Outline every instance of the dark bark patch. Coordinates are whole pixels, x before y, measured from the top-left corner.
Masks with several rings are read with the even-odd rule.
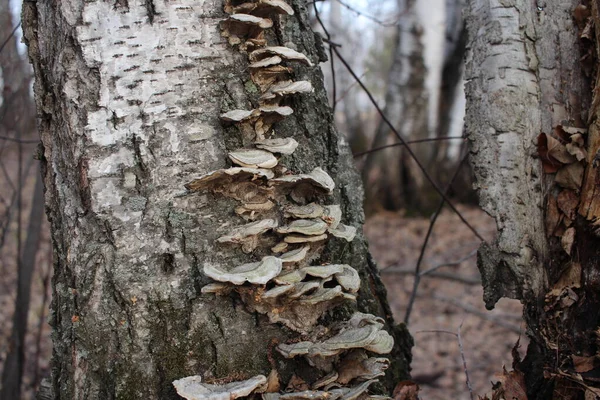
[[[145,0],[145,7],[147,11],[148,20],[151,25],[153,24],[155,17],[156,16],[160,14],[156,12],[155,5],[153,0]]]
[[[171,253],[163,253],[162,256],[162,270],[165,274],[169,274],[173,272],[175,268],[175,258],[173,254]]]

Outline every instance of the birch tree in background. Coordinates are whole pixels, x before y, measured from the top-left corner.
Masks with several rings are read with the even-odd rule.
[[[443,136],[461,134],[462,129],[460,105],[454,106],[461,95],[461,58],[460,46],[465,44],[459,40],[462,27],[460,16],[462,2],[458,0],[441,1],[398,0],[399,19],[396,26],[393,62],[388,76],[384,112],[400,133],[409,140],[417,140]],[[367,195],[366,205],[368,209],[382,207],[390,209],[399,209],[404,207],[425,211],[433,205],[432,191],[403,149],[398,147],[367,155],[362,173]],[[430,166],[431,171],[452,170],[449,166],[440,167],[439,160],[449,161],[447,144],[428,144],[413,145],[418,158]],[[375,148],[398,141],[385,122],[380,121],[376,129],[371,148]]]
[[[598,174],[599,131],[598,126],[598,52],[600,17],[597,2],[550,2],[470,0],[467,15],[470,49],[466,72],[468,101],[466,123],[476,184],[483,209],[496,219],[498,234],[495,242],[483,245],[479,252],[479,268],[483,279],[485,304],[491,309],[501,297],[518,298],[524,305],[524,316],[530,341],[525,359],[515,358],[513,372],[505,373],[497,393],[509,391],[516,397],[532,400],[553,398],[590,399],[600,397],[600,386],[597,379],[600,330],[600,261]]]

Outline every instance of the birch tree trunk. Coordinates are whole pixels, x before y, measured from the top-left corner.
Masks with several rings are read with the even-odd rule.
[[[220,24],[226,17],[221,0],[190,1],[118,0],[114,2],[66,0],[58,2],[24,2],[23,14],[24,31],[35,73],[35,93],[44,152],[43,161],[47,211],[51,223],[55,257],[51,319],[54,347],[52,376],[55,399],[177,399],[171,381],[191,374],[217,379],[264,374],[276,367],[284,385],[294,372],[308,383],[319,376],[302,358],[285,360],[274,349],[274,344],[298,338],[298,334],[270,321],[262,314],[248,311],[237,295],[219,296],[201,294],[201,288],[212,281],[202,271],[206,263],[222,269],[258,259],[235,248],[214,244],[216,239],[244,221],[232,212],[238,202],[209,193],[185,194],[184,185],[196,177],[227,165],[227,152],[245,145],[238,129],[223,126],[218,116],[226,110],[252,108],[261,93],[250,79],[246,57],[232,48],[220,34]],[[279,136],[296,138],[300,145],[294,154],[285,158],[286,167],[296,172],[309,172],[316,167],[324,168],[337,183],[331,201],[341,205],[346,224],[359,226],[363,223],[361,182],[354,170],[348,148],[335,130],[318,66],[295,66],[295,80],[310,80],[316,91],[290,101],[294,114],[275,126]],[[347,318],[355,308],[383,316],[396,341],[386,385],[407,376],[411,341],[406,329],[395,327],[375,265],[361,235],[350,244],[330,241],[317,262],[349,263],[359,271],[362,283],[357,303],[340,306],[326,315],[328,323]],[[269,41],[299,50],[315,63],[324,58],[322,43],[308,25],[305,1],[293,0],[294,16],[277,20]]]
[[[503,296],[522,300],[530,343],[525,360],[515,360],[517,373],[524,377],[528,399],[567,398],[571,399],[596,398],[599,394],[594,358],[598,353],[598,333],[600,304],[597,221],[599,213],[584,200],[597,196],[597,164],[593,161],[597,150],[597,108],[591,103],[592,93],[598,93],[591,81],[597,70],[597,56],[598,14],[596,1],[588,7],[578,1],[553,2],[470,0],[467,15],[470,49],[466,75],[468,103],[466,122],[471,144],[471,157],[481,204],[486,211],[496,219],[498,234],[496,241],[483,246],[479,253],[479,265],[484,285],[484,299],[490,309]],[[582,368],[582,362],[592,362]]]

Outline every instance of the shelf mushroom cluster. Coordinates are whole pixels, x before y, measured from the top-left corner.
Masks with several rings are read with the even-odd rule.
[[[262,394],[263,400],[332,399],[352,400],[379,397],[366,394],[368,387],[383,375],[390,363],[386,358],[370,357],[367,353],[386,354],[393,348],[393,339],[383,328],[383,320],[370,314],[356,313],[347,321],[327,328],[318,326],[319,318],[328,310],[344,301],[355,301],[361,285],[359,274],[352,266],[343,264],[311,265],[311,261],[318,260],[325,243],[333,237],[351,242],[355,237],[357,228],[342,224],[342,211],[339,205],[322,204],[335,188],[335,183],[326,171],[318,167],[307,173],[293,173],[280,163],[281,157],[293,154],[299,143],[292,138],[274,137],[273,125],[294,113],[293,109],[281,103],[290,96],[313,92],[310,81],[293,81],[290,63],[298,62],[313,66],[307,56],[288,47],[268,46],[265,31],[273,26],[278,15],[294,15],[294,9],[283,0],[249,0],[244,3],[227,0],[225,10],[229,15],[222,25],[222,33],[229,43],[248,55],[250,78],[261,91],[256,108],[249,110],[230,110],[220,116],[223,125],[236,125],[249,147],[237,149],[227,154],[233,166],[210,172],[185,184],[188,191],[207,191],[237,200],[240,204],[234,211],[248,223],[232,228],[216,240],[221,245],[239,246],[244,253],[253,255],[254,261],[238,266],[226,267],[208,262],[204,264],[204,273],[215,281],[201,288],[203,293],[221,295],[237,292],[249,309],[267,315],[272,323],[280,323],[303,335],[305,340],[276,347],[283,358],[305,357],[323,376],[309,386],[307,390],[283,393],[270,389],[266,378],[260,375],[248,380],[219,385],[205,384],[199,376],[188,377],[173,382],[178,394],[187,399],[216,400],[244,397],[253,394]]]

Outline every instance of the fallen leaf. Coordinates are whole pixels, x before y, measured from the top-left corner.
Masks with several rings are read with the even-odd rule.
[[[567,165],[559,169],[557,173],[555,178],[555,182],[562,187],[579,191],[582,183],[584,171],[584,167],[579,163],[572,163],[574,164]]]
[[[596,365],[597,358],[596,356],[586,357],[574,355],[571,356],[575,371],[579,373],[582,373],[590,371],[594,369]]]
[[[557,172],[561,165],[559,161],[550,156],[548,149],[548,144],[547,135],[544,133],[539,133],[537,140],[537,146],[538,154],[542,162],[544,172],[548,174]]]
[[[498,376],[500,386],[496,389],[495,394],[497,393],[501,395],[506,399],[517,400],[527,400],[526,389],[523,372],[515,371],[507,372],[504,367],[502,375]]]
[[[567,151],[577,159],[577,161],[581,161],[587,159],[587,154],[586,150],[581,147],[582,146],[575,143],[569,143],[565,146],[567,150]]]
[[[548,198],[546,210],[546,233],[548,237],[554,234],[560,222],[562,215],[559,211],[556,198],[553,195],[549,195]]]
[[[392,395],[394,400],[419,400],[418,395],[420,388],[415,382],[411,381],[400,381],[396,386],[394,390]]]
[[[575,219],[576,210],[580,200],[578,196],[574,190],[565,189],[560,192],[556,200],[558,208],[571,220]]]
[[[280,388],[280,379],[279,374],[276,369],[272,369],[268,377],[267,378],[267,387],[266,392],[269,393],[274,393],[279,392]]]
[[[571,227],[566,230],[561,239],[561,244],[563,248],[567,254],[571,255],[571,253],[575,238],[575,234],[576,232],[574,227]]]
[[[299,392],[309,390],[309,385],[301,378],[294,374],[290,379],[286,388],[286,392]]]
[[[548,155],[553,158],[564,164],[570,164],[576,161],[574,157],[569,153],[564,145],[560,141],[549,135],[545,135],[546,139]]]
[[[567,287],[576,288],[581,288],[581,263],[572,262],[562,273],[558,281],[554,286],[554,288],[562,289]]]

